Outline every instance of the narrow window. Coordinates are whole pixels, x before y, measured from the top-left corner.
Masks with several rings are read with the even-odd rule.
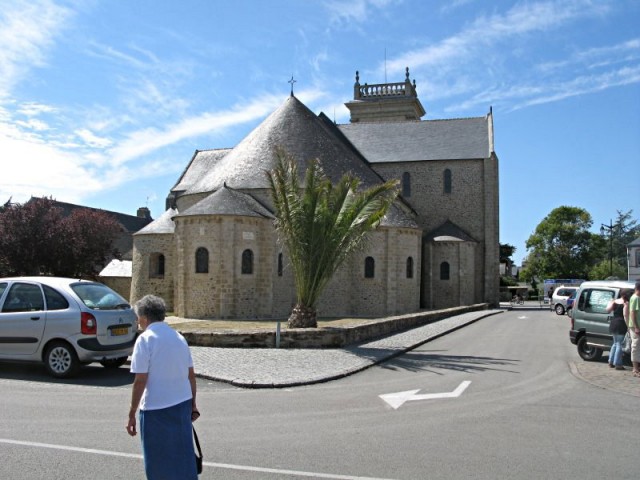
[[[241,273],[244,274],[253,274],[253,252],[249,249],[245,249],[242,254],[242,258]]]
[[[277,274],[279,277],[283,276],[283,254],[281,253],[278,254],[277,267]]]
[[[444,193],[449,194],[452,192],[452,173],[450,169],[445,169],[444,172]]]
[[[165,257],[163,254],[159,254],[158,259],[157,272],[158,276],[163,277],[164,277],[165,271]]]
[[[196,273],[209,273],[209,254],[207,249],[203,247],[199,247],[196,251],[195,257],[196,265]]]
[[[440,279],[443,280],[449,280],[450,278],[450,266],[448,262],[442,262],[440,266]]]
[[[640,249],[639,249],[635,251],[636,255],[636,262],[635,266],[638,267],[640,267]]]
[[[402,176],[402,196],[405,197],[410,197],[411,195],[411,178],[409,173],[408,172],[404,172]]]
[[[413,278],[413,259],[412,257],[408,257],[406,261],[406,278]]]
[[[365,260],[365,278],[374,278],[375,274],[375,262],[373,258],[374,257],[366,257]]]

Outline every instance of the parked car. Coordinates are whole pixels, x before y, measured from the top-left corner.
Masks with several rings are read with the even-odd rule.
[[[552,305],[554,310],[557,315],[564,315],[566,311],[566,304],[567,300],[573,292],[577,291],[579,287],[573,286],[561,286],[556,288],[553,294],[552,299]]]
[[[12,278],[0,278],[0,360],[43,362],[48,372],[55,377],[68,377],[74,375],[82,365],[97,361],[107,368],[117,368],[124,364],[132,352],[138,329],[136,316],[131,306],[117,293],[101,283],[83,280],[54,277],[16,277]]]
[[[585,360],[598,360],[604,352],[610,350],[612,343],[612,336],[609,332],[609,325],[611,314],[606,311],[606,307],[612,299],[618,299],[623,289],[634,289],[634,282],[622,281],[591,281],[582,283],[577,293],[571,313],[571,326],[569,334],[571,343],[577,346],[578,354]]]

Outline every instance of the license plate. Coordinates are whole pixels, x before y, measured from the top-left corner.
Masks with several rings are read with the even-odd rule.
[[[116,336],[127,335],[128,333],[128,327],[121,327],[119,328],[113,328],[109,331],[111,331],[111,336]]]

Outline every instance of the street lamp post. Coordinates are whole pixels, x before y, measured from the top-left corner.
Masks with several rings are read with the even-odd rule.
[[[613,249],[613,234],[614,226],[612,223],[611,219],[609,225],[601,224],[600,231],[601,235],[604,236],[606,230],[609,235],[609,254],[610,272],[610,276],[614,275],[612,274]]]

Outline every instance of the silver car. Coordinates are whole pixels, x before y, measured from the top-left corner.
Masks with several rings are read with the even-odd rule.
[[[117,368],[124,364],[132,352],[137,333],[137,318],[131,306],[118,294],[103,284],[84,280],[54,277],[16,277],[12,278],[0,278],[0,360],[43,362],[48,372],[55,377],[63,378],[74,375],[82,365],[97,362],[108,368]]]

